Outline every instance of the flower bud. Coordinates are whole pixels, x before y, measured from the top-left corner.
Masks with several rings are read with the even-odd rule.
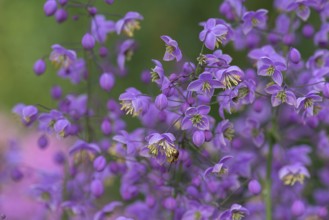
[[[46,1],[43,7],[44,12],[46,16],[50,16],[54,15],[57,9],[57,4],[55,0],[50,0]]]
[[[68,15],[66,11],[67,10],[65,10],[61,8],[62,9],[57,10],[55,14],[55,18],[58,23],[62,23],[67,20]]]
[[[95,16],[97,13],[97,8],[95,7],[88,7],[88,11],[91,16]]]
[[[114,3],[114,0],[104,0],[105,3],[110,4],[110,5]]]
[[[176,207],[176,202],[175,198],[171,197],[166,198],[163,202],[163,206],[167,209],[170,210],[174,210]]]
[[[187,100],[187,102],[189,105],[193,105],[195,103],[195,99],[193,97],[189,97]]]
[[[283,42],[284,44],[289,46],[293,44],[295,42],[295,38],[294,35],[290,34],[288,34],[283,37]]]
[[[200,146],[205,142],[205,135],[203,131],[195,131],[193,134],[193,143],[197,146],[199,147]]]
[[[249,191],[250,192],[255,195],[257,195],[261,192],[262,188],[260,184],[257,180],[251,180],[248,185],[248,189]]]
[[[168,102],[167,98],[164,94],[160,94],[156,97],[155,101],[155,105],[159,110],[163,110],[168,106]]]
[[[82,45],[85,49],[90,50],[94,48],[95,44],[95,39],[90,33],[86,33],[83,37],[81,43]]]
[[[113,87],[115,83],[115,79],[111,73],[103,73],[100,78],[99,81],[100,87],[105,90],[108,91],[110,91]]]
[[[304,26],[302,30],[303,35],[307,38],[311,38],[312,37],[314,33],[314,29],[312,25],[308,24],[304,25]]]
[[[323,91],[323,96],[327,98],[329,98],[329,83],[325,83],[324,88],[323,86],[323,90],[322,93]]]
[[[263,109],[263,104],[261,100],[257,99],[254,103],[253,107],[254,111],[258,113],[262,111]]]
[[[108,49],[105,47],[100,47],[99,50],[99,56],[104,58],[105,57],[108,55]]]
[[[295,201],[294,201],[291,207],[291,211],[293,215],[297,217],[303,215],[305,210],[305,207],[302,201],[298,200],[297,200]]]
[[[99,172],[103,171],[105,169],[107,162],[106,164],[106,160],[103,156],[99,156],[94,160],[93,165],[95,170]]]
[[[61,151],[59,151],[55,153],[54,156],[54,162],[59,165],[63,165],[65,162],[65,156],[63,152]]]
[[[101,129],[103,133],[103,134],[108,135],[112,132],[112,128],[111,123],[108,119],[104,119],[101,125]]]
[[[68,1],[69,0],[58,0],[58,3],[62,6],[66,5]]]
[[[60,86],[56,85],[57,86],[53,86],[51,89],[51,97],[56,100],[60,99],[62,95],[62,90]]]
[[[295,48],[291,48],[290,52],[289,53],[289,57],[292,62],[296,64],[297,64],[299,63],[301,59],[301,55],[299,51]]]
[[[141,81],[146,84],[150,83],[151,81],[151,75],[149,71],[143,71],[141,74]]]
[[[10,173],[11,177],[12,180],[16,182],[20,181],[24,176],[22,172],[17,168],[13,168],[15,169],[12,169]]]
[[[45,72],[46,68],[46,64],[44,60],[42,59],[40,59],[36,61],[34,65],[33,69],[36,75],[41,75]]]
[[[152,208],[156,204],[156,200],[155,200],[154,196],[150,195],[147,195],[145,203],[149,206],[148,207]]]
[[[96,179],[92,181],[90,190],[91,190],[92,195],[96,196],[94,197],[99,197],[103,194],[104,190],[103,184],[102,181],[98,180],[100,179]]]
[[[205,140],[206,142],[210,142],[212,140],[213,136],[212,132],[208,130],[205,130],[204,132],[205,136]]]
[[[40,149],[45,149],[48,145],[48,140],[47,136],[43,134],[43,135],[40,136],[37,142],[38,142],[38,145]]]

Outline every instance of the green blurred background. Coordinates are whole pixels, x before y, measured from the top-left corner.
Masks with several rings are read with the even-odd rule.
[[[74,91],[68,81],[58,78],[53,67],[48,63],[46,73],[40,77],[35,76],[32,70],[33,65],[36,60],[44,56],[48,56],[52,44],[58,43],[68,48],[75,49],[79,44],[82,36],[88,29],[88,21],[87,16],[81,15],[78,21],[72,21],[72,15],[81,14],[82,9],[68,8],[70,19],[61,25],[57,24],[54,17],[45,17],[43,10],[44,0],[0,0],[0,111],[9,111],[15,103],[22,102],[28,104],[41,104],[51,107],[55,104],[50,99],[49,92],[52,85],[57,84],[63,85],[66,91]],[[140,87],[139,81],[141,70],[153,68],[152,59],[162,59],[165,48],[160,36],[166,34],[177,40],[185,56],[193,62],[197,56],[202,45],[197,37],[201,29],[198,23],[212,17],[219,17],[219,4],[223,1],[215,0],[116,0],[113,5],[107,5],[101,0],[97,0],[96,4],[100,14],[105,13],[107,18],[116,21],[128,11],[138,11],[145,17],[141,24],[142,28],[135,35],[139,45],[139,49],[128,64],[129,76],[116,85],[115,97],[128,86]],[[262,7],[267,8],[271,5],[273,1],[250,1],[248,6],[250,10]],[[232,61],[240,66],[246,61],[244,52],[237,54],[243,58]],[[116,38],[111,35],[108,39],[109,44],[113,44]],[[231,46],[223,49],[232,55]],[[80,0],[80,2],[87,2],[87,0]]]

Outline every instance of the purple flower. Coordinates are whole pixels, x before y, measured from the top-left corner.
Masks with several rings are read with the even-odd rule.
[[[294,165],[289,165],[282,167],[279,171],[279,177],[283,182],[286,185],[293,185],[297,182],[298,182],[303,185],[305,177],[309,178],[310,176],[310,175],[308,171],[303,165],[299,164],[292,164]]]
[[[316,102],[320,102],[322,101],[322,97],[317,94],[317,92],[311,91],[306,96],[298,98],[297,101],[297,108],[298,112],[302,112],[303,119],[304,118],[311,116],[312,116],[318,112],[318,106],[314,105]]]
[[[115,27],[117,34],[119,34],[122,32],[128,36],[129,37],[133,37],[134,33],[135,30],[139,30],[140,28],[139,20],[143,20],[143,16],[141,15],[137,12],[128,12],[124,17],[116,22]]]
[[[196,80],[191,82],[188,86],[187,90],[190,91],[194,91],[199,92],[209,97],[213,96],[214,90],[216,88],[222,88],[223,86],[218,80],[214,79],[212,74],[208,72],[204,72],[198,77],[200,78]]]
[[[69,134],[68,129],[69,129],[71,124],[68,120],[64,119],[59,119],[61,120],[56,121],[54,125],[54,130],[57,136],[58,137],[62,138],[67,136]]]
[[[202,106],[194,107],[190,107],[186,110],[185,115],[185,116],[182,120],[181,130],[187,130],[192,128],[193,127],[194,127],[200,130],[209,130],[209,124],[208,115],[207,115],[210,111],[210,107],[205,105],[200,105]]]
[[[126,60],[129,61],[131,60],[133,53],[136,48],[136,44],[134,40],[130,39],[129,39],[120,44],[117,60],[117,63],[120,70],[120,71],[124,71],[125,69],[125,62]]]
[[[21,117],[22,123],[23,123],[27,126],[31,125],[37,118],[38,114],[38,110],[35,106],[31,105],[18,104],[13,108],[12,112],[16,114]]]
[[[290,4],[287,6],[287,10],[290,11],[294,11],[300,19],[301,18],[303,21],[307,21],[310,15],[310,10],[309,6],[313,5],[311,4],[312,1],[306,0],[298,0],[294,1]]]
[[[224,156],[224,157],[220,159],[218,163],[211,167],[207,168],[203,174],[203,178],[206,179],[207,175],[211,173],[212,174],[216,174],[214,175],[220,176],[224,175],[228,173],[228,168],[229,167],[225,166],[225,162],[234,157],[230,156]]]
[[[94,48],[95,44],[95,38],[90,33],[86,33],[83,37],[81,43],[84,48],[88,50],[90,50]]]
[[[43,131],[50,132],[57,120],[64,119],[64,117],[62,113],[56,110],[52,110],[48,113],[41,113],[38,119],[39,123],[39,129]]]
[[[44,5],[43,8],[44,12],[46,16],[50,16],[54,15],[57,9],[57,4],[55,0],[47,0]]]
[[[140,148],[140,143],[142,143],[142,139],[143,131],[144,130],[138,129],[132,133],[129,133],[123,130],[119,132],[118,133],[118,134],[113,137],[113,140],[118,142],[124,144],[126,148],[126,154],[129,156],[134,155],[136,151]]]
[[[160,86],[161,84],[162,86],[162,83],[165,77],[164,74],[164,70],[162,64],[158,60],[154,60],[153,58],[152,62],[156,65],[155,66],[151,71],[151,78],[152,82],[154,82]]]
[[[280,62],[274,62],[270,59],[267,57],[262,57],[257,63],[258,75],[265,76],[271,76],[274,82],[280,86],[282,85],[283,80],[282,71],[286,70],[286,65]]]
[[[249,211],[245,208],[242,206],[238,204],[233,204],[230,209],[225,211],[220,215],[219,220],[240,220],[246,216],[247,215],[249,215]]]
[[[91,27],[91,33],[98,42],[103,43],[105,42],[108,34],[115,31],[115,22],[106,20],[105,16],[101,15],[97,15],[92,18]]]
[[[90,158],[88,159],[94,158],[94,155],[101,152],[99,146],[93,143],[88,143],[82,140],[78,140],[70,147],[69,152],[69,154],[74,156],[77,162],[78,162],[82,159],[80,158],[85,158],[85,157],[81,155],[84,154]]]
[[[285,89],[278,85],[274,84],[265,88],[265,90],[267,93],[272,95],[271,98],[271,102],[273,107],[275,107],[283,103],[286,103],[294,107],[296,106],[296,97],[294,93],[292,91]]]
[[[116,208],[123,205],[121,202],[115,201],[113,201],[104,206],[101,210],[96,213],[93,219],[94,220],[103,220],[106,215],[112,213],[114,210]]]
[[[205,55],[206,59],[206,64],[210,66],[216,66],[226,68],[228,68],[231,61],[232,61],[232,57],[226,54],[223,54],[221,50],[217,50],[212,53],[214,54],[207,54]],[[209,71],[211,70],[209,67]]]
[[[236,66],[231,66],[226,69],[221,69],[217,71],[215,75],[216,77],[226,89],[230,89],[234,86],[237,86],[241,81],[241,79],[244,75],[243,71],[238,67]]]
[[[113,87],[115,83],[115,79],[113,75],[114,74],[108,73],[104,73],[100,76],[99,81],[99,83],[102,89],[104,89],[106,91],[110,91]]]
[[[242,18],[243,22],[242,27],[244,34],[248,34],[252,29],[253,27],[257,27],[261,29],[264,29],[266,26],[267,15],[268,11],[264,9],[260,9],[255,12],[256,11],[249,11],[244,14]]]
[[[134,116],[138,116],[140,114],[144,114],[148,110],[150,102],[150,98],[142,94],[141,92],[134,88],[128,88],[125,93],[121,94],[119,97],[120,102],[122,106],[121,109],[122,110],[126,111],[126,114],[130,114]]]
[[[219,122],[215,130],[215,134],[214,141],[215,145],[219,147],[223,147],[226,148],[230,146],[230,142],[233,140],[234,134],[235,132],[233,128],[233,124],[228,120],[224,120],[220,122]]]
[[[252,138],[253,143],[258,147],[259,147],[264,143],[265,137],[263,132],[260,128],[260,124],[258,120],[256,119],[247,118],[246,123],[245,129],[244,129],[242,134],[247,138]]]
[[[92,181],[90,187],[90,191],[93,196],[98,197],[102,196],[104,192],[104,188],[103,183],[101,180],[97,179],[96,179]]]
[[[146,137],[146,141],[148,142],[148,146],[147,147],[149,150],[150,154],[156,157],[158,162],[161,164],[163,164],[165,160],[166,159],[168,163],[169,162],[174,162],[178,159],[179,153],[179,152],[176,148],[174,143],[175,139],[174,135],[170,133],[165,133],[161,134],[157,133],[154,133]]]
[[[164,61],[170,61],[176,59],[177,62],[181,60],[182,56],[181,50],[179,49],[178,44],[177,42],[170,37],[165,35],[161,36],[161,38],[165,43],[166,45],[166,50],[165,54],[163,58]]]
[[[49,59],[58,67],[64,68],[68,68],[76,59],[77,57],[76,52],[72,50],[68,50],[61,46],[61,45],[56,44],[52,46],[53,51],[51,53]]]
[[[225,25],[221,24],[217,24],[216,19],[210,18],[212,19],[208,19],[206,23],[204,25],[204,30],[200,32],[199,37],[200,41],[202,41],[208,49],[213,50],[225,41],[229,30],[228,29]]]
[[[57,75],[63,78],[67,78],[70,79],[71,83],[76,84],[80,83],[83,79],[87,77],[87,72],[84,59],[76,59],[78,60],[74,60],[67,68],[62,68],[58,71]]]

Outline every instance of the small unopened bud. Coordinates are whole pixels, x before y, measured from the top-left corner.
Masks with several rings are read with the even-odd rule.
[[[97,13],[97,8],[95,7],[88,7],[88,11],[91,16],[95,16]]]
[[[56,85],[57,86],[53,86],[51,89],[51,97],[56,100],[60,99],[62,95],[62,90],[60,86]]]
[[[67,10],[65,10],[61,8],[62,9],[57,10],[55,14],[55,18],[58,23],[62,23],[67,20],[68,14],[66,11]]]
[[[81,43],[82,45],[85,49],[90,50],[94,48],[95,44],[95,39],[90,33],[86,33],[83,37]]]
[[[94,160],[93,165],[95,170],[99,172],[103,171],[105,169],[106,165],[106,160],[103,156],[99,156]]]
[[[199,147],[200,146],[205,142],[205,136],[204,131],[195,131],[193,134],[193,143],[197,146]]]
[[[168,105],[168,101],[167,97],[163,94],[161,94],[157,96],[155,100],[155,106],[160,110],[161,110],[165,109]]]
[[[114,0],[104,0],[105,3],[110,4],[110,5],[114,3]]]
[[[101,129],[103,133],[103,134],[108,135],[112,132],[112,127],[111,123],[108,119],[104,119],[101,125]]]
[[[99,81],[100,87],[105,90],[108,91],[110,91],[113,87],[115,83],[115,79],[113,75],[110,73],[103,73],[100,78]]]
[[[55,0],[50,0],[46,1],[43,7],[44,12],[46,16],[50,16],[54,15],[57,9],[57,4]]]
[[[291,207],[291,211],[293,215],[297,217],[303,215],[305,210],[305,207],[303,202],[299,200],[295,200],[297,201],[294,201]]]
[[[249,192],[250,192],[255,195],[258,195],[261,191],[262,188],[261,187],[260,183],[256,180],[251,180],[248,185],[248,188]]]
[[[292,62],[296,64],[297,64],[299,63],[301,59],[301,55],[299,51],[297,49],[293,48],[292,48],[289,53],[289,57]]]
[[[99,197],[103,194],[104,190],[104,187],[102,181],[98,180],[100,179],[96,179],[92,181],[90,190],[91,190],[92,195],[96,196],[94,197]]]
[[[105,47],[100,47],[99,50],[99,56],[104,58],[105,57],[108,55],[108,49]]]
[[[36,61],[34,65],[33,69],[36,75],[41,75],[45,72],[46,68],[46,64],[44,60],[42,59],[40,59]]]
[[[171,197],[166,198],[163,202],[163,206],[167,209],[170,210],[174,210],[176,207],[176,202],[175,198]]]
[[[304,26],[302,30],[303,35],[307,38],[311,38],[314,33],[314,29],[312,25],[308,24],[304,25]]]
[[[48,145],[48,139],[46,135],[41,135],[38,140],[38,145],[40,149],[45,149]]]

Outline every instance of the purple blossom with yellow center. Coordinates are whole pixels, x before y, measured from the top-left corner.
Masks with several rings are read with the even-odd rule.
[[[176,139],[173,134],[169,133],[165,133],[161,134],[157,133],[154,133],[146,137],[146,141],[148,142],[147,148],[149,149],[149,153],[154,156],[156,157],[157,161],[161,164],[163,164],[166,159],[168,163],[174,162],[178,159],[179,153],[179,151],[177,150],[174,142]]]
[[[284,63],[272,61],[270,58],[266,57],[262,57],[257,63],[257,71],[258,75],[264,76],[268,76],[272,77],[273,81],[280,86],[282,85],[283,80],[282,71],[284,71],[286,70],[286,66]]]
[[[209,72],[204,72],[198,77],[200,78],[196,80],[191,82],[188,86],[187,90],[189,91],[193,91],[198,92],[205,95],[209,97],[211,97],[214,93],[215,88],[222,88],[223,86],[218,80],[214,79],[212,74]]]
[[[143,20],[143,16],[141,15],[137,12],[128,12],[124,17],[116,22],[115,27],[117,34],[119,34],[123,32],[125,34],[129,37],[133,37],[134,35],[134,31],[140,29],[140,20]]]
[[[229,30],[228,29],[225,25],[221,24],[217,24],[216,19],[212,18],[210,19],[208,19],[203,26],[204,26],[204,30],[200,32],[199,37],[200,41],[202,41],[207,48],[211,50],[215,50],[213,49],[220,47],[218,46],[224,42],[222,41],[226,41],[227,35]]]
[[[236,66],[231,66],[226,69],[221,69],[217,71],[215,75],[216,77],[226,89],[230,89],[235,86],[236,86],[241,82],[244,75],[243,71],[238,67]]]
[[[296,98],[295,94],[291,91],[280,86],[276,84],[274,84],[265,88],[265,91],[269,94],[271,94],[271,102],[273,107],[275,107],[283,103],[286,103],[294,107],[296,106]]]
[[[134,51],[136,48],[136,42],[133,40],[131,39],[127,39],[129,40],[126,40],[121,44],[120,45],[117,59],[117,63],[120,70],[120,71],[124,71],[125,69],[125,63],[126,61],[130,61],[133,55]]]
[[[69,152],[69,154],[74,157],[76,163],[78,163],[82,161],[87,158],[88,159],[91,161],[94,159],[95,155],[101,152],[99,146],[94,143],[89,143],[83,140],[78,140],[70,147]]]
[[[162,35],[161,38],[165,43],[166,47],[166,51],[163,58],[164,61],[170,61],[176,59],[177,62],[181,60],[182,58],[182,53],[179,47],[178,48],[178,43],[170,37],[166,35]]]
[[[18,104],[13,108],[12,112],[18,115],[21,119],[23,123],[27,126],[31,125],[37,118],[38,116],[38,110],[35,106],[31,105]]]
[[[322,97],[318,95],[319,94],[315,91],[310,91],[306,96],[298,98],[297,101],[297,111],[302,113],[303,118],[304,118],[315,115],[320,110],[318,105],[315,105],[315,103],[320,102],[322,101]]]
[[[262,29],[263,29],[266,27],[267,15],[268,11],[264,9],[260,9],[256,11],[251,11],[245,12],[245,13],[242,18],[242,19],[243,22],[242,27],[244,34],[248,34],[252,29],[256,27]]]
[[[155,65],[156,66],[152,69],[151,70],[151,78],[152,82],[154,82],[160,86],[161,84],[162,86],[162,83],[165,77],[164,74],[164,70],[162,65],[160,61],[153,59],[152,61]]]
[[[228,173],[228,167],[224,165],[227,161],[233,158],[232,156],[224,156],[224,157],[220,159],[218,163],[217,163],[213,166],[206,169],[203,174],[203,178],[206,179],[208,174],[214,174],[218,176],[222,176]]]
[[[56,44],[52,46],[52,51],[49,57],[50,61],[57,67],[64,68],[68,68],[77,58],[76,52],[72,50],[69,50],[61,46],[61,45]]]
[[[299,164],[294,164],[292,165],[287,165],[283,167],[280,169],[278,174],[280,179],[282,180],[285,185],[289,185],[292,186],[297,182],[298,182],[303,185],[305,178],[310,178],[310,175],[308,171],[303,165]]]
[[[220,147],[219,148],[223,147],[225,149],[229,147],[231,142],[233,139],[235,132],[233,125],[228,119],[219,122],[215,130],[214,142],[216,146]]]
[[[203,106],[194,107],[190,107],[186,110],[185,115],[185,116],[182,120],[182,124],[181,126],[182,130],[192,129],[194,127],[200,130],[209,130],[209,124],[208,115],[207,115],[210,111],[210,106],[202,105]]]
[[[312,6],[312,0],[311,1],[307,0],[296,0],[287,6],[287,10],[290,11],[294,11],[297,15],[298,17],[304,21],[307,21],[309,17],[311,12],[309,7]]]
[[[238,204],[233,204],[230,209],[225,211],[220,215],[219,220],[241,220],[248,215],[249,215],[249,210],[244,207]]]
[[[121,105],[122,105],[121,110],[125,110],[126,114],[130,114],[134,116],[138,116],[138,115],[146,113],[149,107],[150,103],[150,99],[149,97],[142,94],[141,92],[134,88],[128,88],[125,92],[120,95],[119,98]]]

